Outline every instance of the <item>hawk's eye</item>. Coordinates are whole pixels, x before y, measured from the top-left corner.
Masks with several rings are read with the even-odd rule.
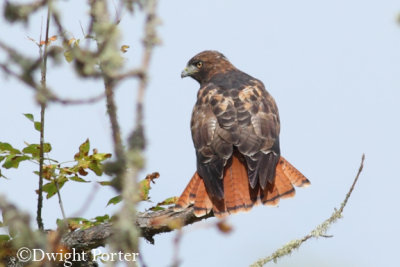
[[[200,61],[196,63],[196,66],[199,70],[203,65],[204,64]]]

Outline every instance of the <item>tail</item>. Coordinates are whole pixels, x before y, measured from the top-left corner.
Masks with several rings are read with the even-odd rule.
[[[221,200],[210,198],[206,190],[203,180],[196,172],[178,200],[174,210],[179,211],[193,204],[195,216],[200,217],[205,215],[213,210],[215,217],[224,217],[230,214],[241,212],[249,211],[253,206],[261,203],[265,205],[277,205],[280,199],[289,198],[295,196],[295,190],[293,186],[300,187],[305,187],[310,185],[310,181],[285,159],[281,156],[276,167],[276,173],[274,183],[268,183],[264,190],[258,184],[253,190],[250,186],[246,166],[244,161],[234,155],[225,168],[223,180],[224,192],[224,198]]]

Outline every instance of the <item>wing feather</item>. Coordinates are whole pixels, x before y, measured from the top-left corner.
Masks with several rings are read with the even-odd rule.
[[[249,181],[252,188],[255,188],[258,182],[263,189],[266,187],[267,182],[273,183],[275,175],[275,168],[280,156],[279,141],[279,135],[280,127],[278,110],[274,100],[268,93],[261,82],[255,80],[244,88],[239,94],[239,98],[241,102],[242,109],[246,110],[250,115],[250,127],[246,123],[241,127],[245,127],[238,146],[239,150],[245,157],[248,168]]]
[[[241,79],[241,83],[237,84],[235,88],[228,88],[211,83],[200,88],[197,101],[193,110],[191,124],[192,135],[197,157],[197,169],[204,182],[207,191],[213,198],[222,199],[224,194],[222,178],[225,165],[236,148],[246,159],[248,175],[251,187],[254,188],[259,182],[262,189],[266,188],[267,182],[273,183],[275,175],[275,168],[280,155],[279,146],[279,115],[275,102],[265,89],[261,82],[253,78],[247,79]]]

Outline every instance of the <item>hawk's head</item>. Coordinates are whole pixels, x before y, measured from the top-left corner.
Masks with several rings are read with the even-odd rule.
[[[207,50],[196,55],[191,59],[190,59],[185,68],[182,72],[181,75],[182,78],[189,76],[197,81],[202,84],[210,80],[210,78],[216,74],[223,73],[229,70],[235,69],[234,67],[223,54],[217,51]]]

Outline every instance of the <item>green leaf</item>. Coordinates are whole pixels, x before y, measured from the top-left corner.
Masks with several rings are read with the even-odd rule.
[[[33,114],[27,113],[22,114],[28,119],[33,122],[34,122],[34,118]]]
[[[89,169],[93,171],[97,176],[101,176],[103,172],[102,166],[101,163],[100,163],[96,161],[91,161],[89,165]]]
[[[33,114],[28,113],[24,113],[23,115],[32,122],[34,123],[34,128],[38,131],[40,131],[41,127],[41,122],[37,121],[34,121],[34,117]]]
[[[93,154],[91,157],[95,160],[99,161],[103,161],[109,158],[111,158],[111,154],[109,153],[95,153],[97,154]]]
[[[11,239],[9,235],[0,235],[0,243],[2,243],[10,240]]]
[[[123,196],[119,195],[117,196],[116,196],[112,198],[108,201],[107,206],[111,204],[115,205],[119,203],[120,201],[121,203],[122,197]]]
[[[89,221],[88,219],[81,217],[69,217],[71,218],[67,218],[68,222],[80,222]]]
[[[43,191],[47,193],[46,198],[48,199],[55,195],[57,192],[57,187],[54,180],[44,185],[43,186]],[[66,177],[62,176],[57,179],[58,183],[59,190],[61,190],[61,189],[66,181],[68,181],[68,179]]]
[[[38,131],[40,132],[41,130],[41,122],[35,121],[34,124],[34,128]]]
[[[89,139],[85,139],[87,140],[79,146],[79,151],[76,155],[75,153],[74,159],[77,160],[83,158],[85,156],[87,156],[90,148],[90,144]]]
[[[48,199],[55,195],[57,191],[57,188],[54,182],[50,182],[48,183],[44,185],[43,184],[42,190],[47,193],[47,194],[46,198]]]
[[[56,219],[56,223],[58,227],[58,228],[63,229],[63,228],[65,225],[64,220],[62,219]]]
[[[66,219],[69,228],[74,230],[79,228],[82,229],[86,228],[85,225],[92,223],[88,220],[84,218],[80,217],[71,217]],[[61,227],[65,225],[65,221],[61,219],[57,219],[57,221],[56,221],[58,226]]]
[[[52,147],[50,143],[44,143],[43,146],[44,153],[49,153],[52,149]]]
[[[44,179],[51,180],[52,177],[56,177],[55,170],[56,172],[57,166],[56,164],[52,164],[50,165],[44,165],[43,168],[43,172],[42,174]],[[59,177],[64,177],[64,175],[60,175]]]
[[[97,224],[93,223],[95,222],[85,221],[81,223],[83,224],[82,225],[81,229],[84,230],[89,228]]]
[[[95,151],[93,155],[89,156],[89,158],[90,162],[88,167],[97,175],[100,176],[103,174],[103,165],[101,162],[111,157],[111,154],[109,153],[99,153],[95,152],[97,151],[95,148],[94,152]]]
[[[157,206],[164,205],[171,205],[176,203],[178,199],[178,197],[174,196],[175,197],[170,197],[161,202],[157,204]]]
[[[64,174],[69,175],[76,174],[76,171],[69,167],[64,167],[60,169],[60,174]]]
[[[112,182],[110,181],[101,181],[97,183],[101,184],[99,185],[106,186],[112,186]]]
[[[40,151],[40,145],[36,144],[32,144],[22,149],[23,154],[24,153],[33,155],[32,156],[32,157],[37,158],[39,157]]]
[[[86,141],[80,145],[79,150],[79,151],[85,155],[87,155],[89,151],[90,147],[90,143],[89,139],[86,139]]]
[[[35,158],[39,158],[40,152],[40,145],[38,144],[30,144],[22,150],[23,153],[30,154]],[[50,152],[52,149],[51,144],[49,143],[44,143],[43,146],[43,152],[46,153]]]
[[[170,197],[161,202],[157,203],[157,205],[150,208],[150,210],[155,211],[162,210],[166,209],[165,208],[161,206],[166,206],[175,204],[177,202],[178,198],[179,197]]]
[[[9,143],[6,143],[0,142],[0,153],[4,153],[4,151],[8,151],[10,155],[11,154],[20,154],[21,152],[17,149],[13,148]]]
[[[19,163],[26,160],[31,159],[31,157],[24,155],[22,156],[10,155],[8,156],[7,156],[5,161],[3,165],[2,166],[7,169],[13,168],[17,168],[19,167]]]
[[[102,223],[105,222],[109,221],[110,217],[109,219],[109,215],[105,214],[104,216],[99,216],[95,217],[95,221],[98,222]]]
[[[139,185],[140,195],[141,200],[147,200],[149,199],[148,194],[149,196],[149,191],[151,188],[150,183],[150,179],[145,179],[141,181],[140,181]]]
[[[159,206],[156,206],[152,207],[148,210],[155,211],[165,210],[165,208],[160,206]]]
[[[73,61],[74,57],[72,50],[73,49],[69,49],[64,52],[64,56],[67,62],[69,63]]]
[[[90,181],[87,181],[78,176],[75,176],[68,178],[73,181],[79,182],[90,183]]]

